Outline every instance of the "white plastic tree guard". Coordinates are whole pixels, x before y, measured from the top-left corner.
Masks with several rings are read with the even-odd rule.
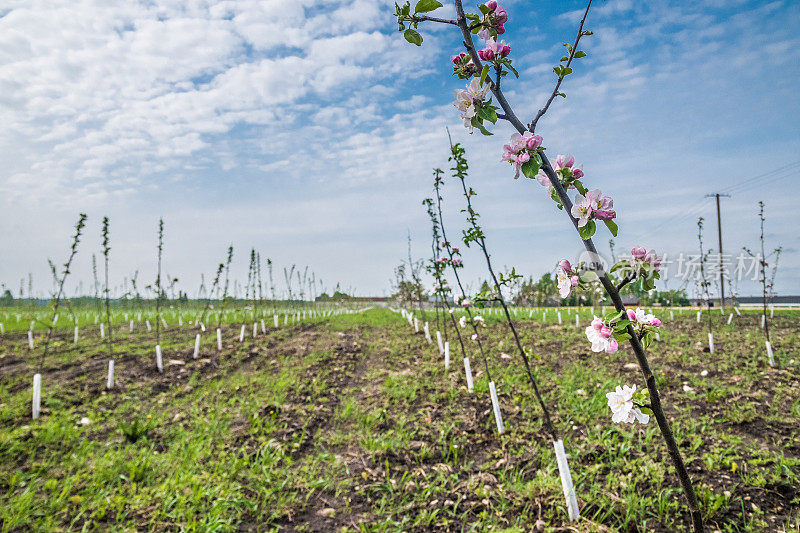
[[[472,393],[474,389],[473,379],[469,357],[464,357],[464,365],[467,384],[468,392]]]

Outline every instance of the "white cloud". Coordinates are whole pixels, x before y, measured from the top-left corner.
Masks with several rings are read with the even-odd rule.
[[[457,82],[441,76],[458,41],[450,26],[426,27],[424,47],[409,46],[394,30],[390,2],[358,0],[92,2],[79,0],[56,2],[19,1],[0,20],[0,143],[4,159],[0,175],[0,206],[8,216],[1,229],[21,255],[0,265],[0,280],[61,249],[64,234],[76,210],[87,209],[94,218],[110,213],[121,234],[118,261],[127,269],[148,268],[152,220],[160,213],[168,214],[174,272],[198,273],[197,257],[213,256],[235,237],[237,249],[255,245],[286,262],[314,263],[314,251],[323,256],[328,278],[357,280],[368,288],[383,287],[396,259],[403,256],[406,227],[414,233],[415,250],[426,250],[427,222],[419,202],[429,192],[431,168],[447,166],[446,124],[466,144],[481,211],[499,261],[536,273],[574,250],[575,236],[535,183],[510,180],[509,168],[499,162],[499,151],[511,129],[498,125],[495,137],[466,136],[449,101]],[[800,44],[790,21],[797,8],[780,2],[732,11],[703,4],[641,3],[619,0],[602,4],[589,17],[588,57],[579,61],[564,86],[568,100],[558,99],[538,128],[554,151],[573,151],[593,179],[614,196],[624,224],[619,246],[644,238],[663,250],[680,246],[692,232],[690,216],[681,221],[681,234],[647,229],[696,204],[698,197],[732,179],[753,174],[748,150],[779,164],[796,151],[797,137],[787,116],[798,116],[793,78],[779,73],[797,63]],[[508,34],[522,79],[503,82],[520,116],[531,117],[552,89],[552,67],[564,51],[560,43],[570,37],[583,10],[562,15],[553,39],[540,13]],[[764,197],[776,210],[776,241],[792,244],[780,193]],[[730,234],[746,234],[751,197],[729,204],[743,213]],[[456,189],[445,197],[454,233],[462,226]],[[512,18],[530,10],[526,2],[509,2]],[[785,265],[797,272],[798,260],[788,253]],[[669,190],[654,195],[649,187],[666,184]],[[440,16],[454,16],[449,6]]]

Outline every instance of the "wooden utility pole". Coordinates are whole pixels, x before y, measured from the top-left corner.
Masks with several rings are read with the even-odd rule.
[[[718,232],[719,258],[719,272],[720,294],[720,308],[724,309],[725,298],[724,283],[723,256],[722,242],[721,223],[720,197],[731,197],[727,194],[714,193],[704,196],[707,197],[715,197],[716,201],[717,220]]]

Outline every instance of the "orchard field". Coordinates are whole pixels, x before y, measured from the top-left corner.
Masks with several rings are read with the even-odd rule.
[[[50,354],[41,367],[41,415],[31,420],[31,380],[39,365],[41,329],[33,328],[34,350],[28,347],[30,308],[5,308],[0,344],[0,530],[5,531],[135,531],[674,531],[686,528],[686,508],[657,425],[610,424],[606,395],[619,381],[639,381],[641,372],[624,346],[614,354],[590,352],[583,333],[593,316],[590,308],[513,308],[514,319],[545,401],[557,407],[553,422],[564,440],[581,517],[569,522],[553,449],[503,317],[488,309],[473,309],[486,323],[482,339],[506,428],[498,434],[484,370],[469,342],[475,391],[468,392],[463,363],[454,347],[447,370],[433,334],[439,329],[454,344],[454,330],[433,310],[408,309],[418,320],[418,330],[396,310],[383,307],[310,306],[262,310],[263,322],[249,308],[232,309],[220,317],[222,349],[218,351],[211,326],[203,333],[197,322],[197,310],[167,308],[161,338],[163,373],[155,364],[154,309],[115,310],[111,321],[115,366],[114,387],[107,388],[108,347],[89,311],[77,314],[80,333],[76,344],[72,322],[56,327]],[[777,309],[771,322],[776,367],[767,364],[759,313],[743,310],[733,317],[715,315],[715,353],[709,353],[704,323],[697,323],[694,309],[652,309],[664,324],[649,351],[667,414],[695,486],[706,525],[710,531],[796,531],[800,524],[800,312]],[[193,349],[197,333],[203,338],[196,358]],[[431,332],[430,342],[423,331],[426,320]]]

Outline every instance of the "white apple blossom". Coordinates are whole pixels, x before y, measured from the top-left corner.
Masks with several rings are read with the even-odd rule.
[[[621,387],[617,386],[615,391],[606,394],[608,401],[608,405],[612,412],[612,421],[615,423],[633,423],[637,421],[644,425],[649,422],[649,415],[642,413],[640,409],[633,404],[633,395],[636,390],[636,385],[631,386],[625,385]]]
[[[481,86],[479,78],[473,77],[466,89],[456,89],[453,96],[457,99],[452,103],[461,113],[461,117],[464,122],[464,126],[469,130],[469,134],[473,132],[473,127],[471,122],[476,113],[476,104],[480,105],[483,101],[489,89],[488,84]]]

